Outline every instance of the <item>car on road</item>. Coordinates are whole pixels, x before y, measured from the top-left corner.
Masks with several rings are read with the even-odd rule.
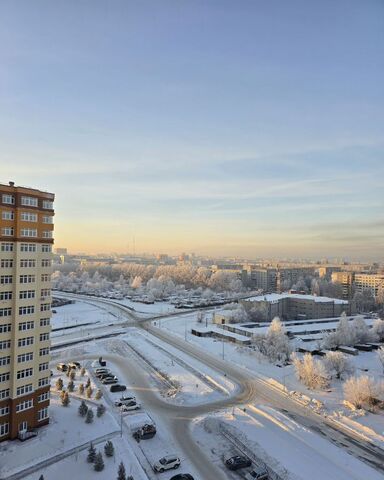
[[[135,401],[136,401],[136,397],[132,396],[125,396],[127,397],[122,397],[118,400],[115,401],[114,404],[116,407],[120,407],[130,402]]]
[[[118,384],[113,384],[115,385],[111,385],[110,390],[112,392],[119,392],[124,391],[128,388],[124,385]]]
[[[259,466],[255,468],[255,469],[245,475],[246,480],[269,480],[269,476],[267,470],[263,467]]]
[[[118,379],[117,377],[109,376],[111,377],[107,377],[100,381],[104,384],[107,385],[113,384],[117,384],[118,383]]]
[[[179,468],[181,463],[180,459],[177,456],[173,455],[168,455],[163,457],[158,461],[153,466],[154,471],[157,472],[161,473],[167,470]]]
[[[169,480],[194,480],[194,477],[190,474],[186,473],[188,474],[178,474],[170,478],[172,479]]]
[[[65,372],[68,370],[68,366],[64,363],[58,363],[56,367],[58,371]]]
[[[249,467],[253,464],[252,463],[250,459],[244,456],[237,455],[227,459],[225,462],[226,467],[231,470],[237,470],[242,468]]]
[[[141,405],[135,401],[131,401],[126,403],[121,406],[122,411],[127,412],[125,411],[130,411],[137,410],[141,408]]]

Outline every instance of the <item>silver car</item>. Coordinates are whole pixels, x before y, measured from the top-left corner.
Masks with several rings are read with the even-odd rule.
[[[153,468],[155,472],[157,472],[161,473],[167,470],[180,468],[179,467],[181,463],[180,459],[177,456],[173,455],[168,455],[163,457],[159,460],[159,461],[154,464]]]

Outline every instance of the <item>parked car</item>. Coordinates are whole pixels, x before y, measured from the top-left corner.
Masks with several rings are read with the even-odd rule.
[[[225,461],[225,464],[228,469],[233,470],[237,470],[242,468],[249,467],[253,464],[252,463],[250,459],[244,456],[238,456],[238,455],[230,458]]]
[[[179,467],[181,463],[180,459],[177,456],[173,455],[168,455],[163,457],[158,461],[153,466],[154,471],[157,472],[161,473],[167,470],[179,468]]]
[[[113,384],[115,385],[111,385],[110,390],[112,392],[119,392],[124,391],[128,388],[124,385],[118,384]]]
[[[97,375],[97,379],[98,377],[101,381],[102,380],[109,377],[115,377],[112,372],[103,372],[105,373],[101,373]]]
[[[97,375],[103,373],[109,372],[111,371],[107,368],[103,367],[101,368],[99,368],[95,369],[95,374]]]
[[[144,425],[140,427],[133,432],[133,436],[136,440],[138,443],[140,440],[144,440],[152,438],[156,433],[156,426],[153,424],[144,424]]]
[[[78,362],[71,362],[69,363],[68,364],[68,368],[79,369],[81,368],[81,364]]]
[[[101,382],[106,385],[111,384],[117,384],[118,382],[118,378],[116,377],[106,377],[108,378],[104,378]]]
[[[172,479],[169,480],[194,480],[194,477],[190,474],[186,473],[188,474],[178,474],[170,478]]]
[[[115,401],[114,404],[117,407],[121,407],[121,406],[126,404],[132,401],[136,401],[136,397],[132,396],[125,396],[127,397],[122,397],[118,400]]]
[[[121,407],[122,411],[130,411],[137,410],[141,408],[141,405],[135,401],[131,401],[131,402],[124,403]]]
[[[66,372],[68,370],[68,366],[67,365],[63,363],[59,363],[59,365],[58,363],[56,367],[58,371]]]
[[[259,466],[250,472],[246,474],[245,478],[247,479],[245,480],[269,480],[269,476],[267,470],[263,467]]]

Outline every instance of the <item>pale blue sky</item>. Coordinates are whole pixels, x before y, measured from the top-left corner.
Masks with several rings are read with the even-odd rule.
[[[127,251],[135,234],[137,250],[174,252],[183,250],[254,257],[264,255],[306,256],[383,257],[384,237],[384,55],[384,3],[380,0],[236,0],[56,0],[3,0],[0,4],[0,181],[10,180],[56,192],[57,217],[56,244],[73,250],[106,251]]]

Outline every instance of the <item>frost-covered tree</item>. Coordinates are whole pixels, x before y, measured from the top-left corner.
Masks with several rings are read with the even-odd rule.
[[[253,343],[258,351],[272,362],[286,362],[290,356],[292,351],[289,340],[284,327],[278,317],[275,317],[272,321],[265,335],[253,335]]]
[[[96,454],[96,450],[93,445],[92,441],[88,449],[87,462],[89,463],[93,463],[95,460]]]
[[[103,404],[99,404],[97,407],[97,417],[100,417],[105,413],[106,409],[104,405]]]
[[[72,381],[73,380],[76,378],[76,370],[72,368],[73,369],[70,369],[69,377]]]
[[[103,457],[101,452],[98,452],[95,457],[94,464],[94,470],[99,472],[103,470],[104,468],[104,462]]]
[[[80,416],[85,417],[87,413],[88,409],[88,407],[84,401],[82,401],[78,409],[78,412]]]
[[[384,320],[378,319],[376,319],[373,324],[372,329],[373,332],[379,341],[383,341],[384,339]]]
[[[136,290],[136,289],[140,289],[142,286],[142,278],[139,276],[135,276],[133,280],[132,279],[131,287]]]
[[[356,308],[357,312],[361,313],[368,312],[374,309],[375,305],[375,299],[373,295],[372,294],[371,290],[367,289],[366,289],[361,292],[356,292],[353,297],[353,302]]]
[[[91,381],[90,378],[88,378],[86,383],[85,386],[87,388],[91,385]]]
[[[83,383],[79,384],[79,394],[81,395],[85,394],[84,393],[85,388]]]
[[[295,372],[298,379],[306,386],[310,389],[323,389],[327,387],[329,383],[325,369],[323,365],[320,361],[314,359],[311,354],[307,353],[300,359],[296,354],[292,354],[292,361],[295,368]]]
[[[357,408],[361,408],[372,409],[376,404],[383,393],[383,385],[378,382],[373,378],[365,375],[357,377],[350,377],[344,384],[344,395],[345,399]]]
[[[114,455],[114,447],[112,442],[108,440],[104,446],[104,451],[106,456],[111,457]]]
[[[69,392],[73,392],[75,388],[75,384],[74,384],[73,380],[71,380],[68,382],[67,389]]]
[[[63,396],[61,400],[62,405],[66,407],[69,406],[70,400],[69,395],[67,391],[65,391]]]
[[[63,389],[63,380],[60,378],[58,378],[56,382],[56,389],[60,391]]]
[[[117,480],[127,480],[125,467],[123,463],[124,462],[120,462],[118,469],[118,471]]]
[[[93,390],[91,386],[88,386],[86,389],[86,396],[87,398],[91,398],[93,393]]]
[[[380,347],[377,352],[378,358],[381,364],[382,364],[383,370],[384,372],[384,347]]]
[[[86,373],[86,369],[83,367],[82,367],[80,372],[80,376],[83,377]]]
[[[343,353],[334,351],[336,352],[331,351],[327,353],[324,359],[324,365],[327,371],[331,376],[335,376],[338,379],[342,378],[343,375],[352,373],[354,369],[350,359],[346,357]]]
[[[93,422],[94,416],[93,410],[90,408],[89,407],[86,414],[85,423],[89,424]]]
[[[95,397],[96,400],[100,400],[102,398],[103,394],[101,390],[99,388],[96,392]]]

